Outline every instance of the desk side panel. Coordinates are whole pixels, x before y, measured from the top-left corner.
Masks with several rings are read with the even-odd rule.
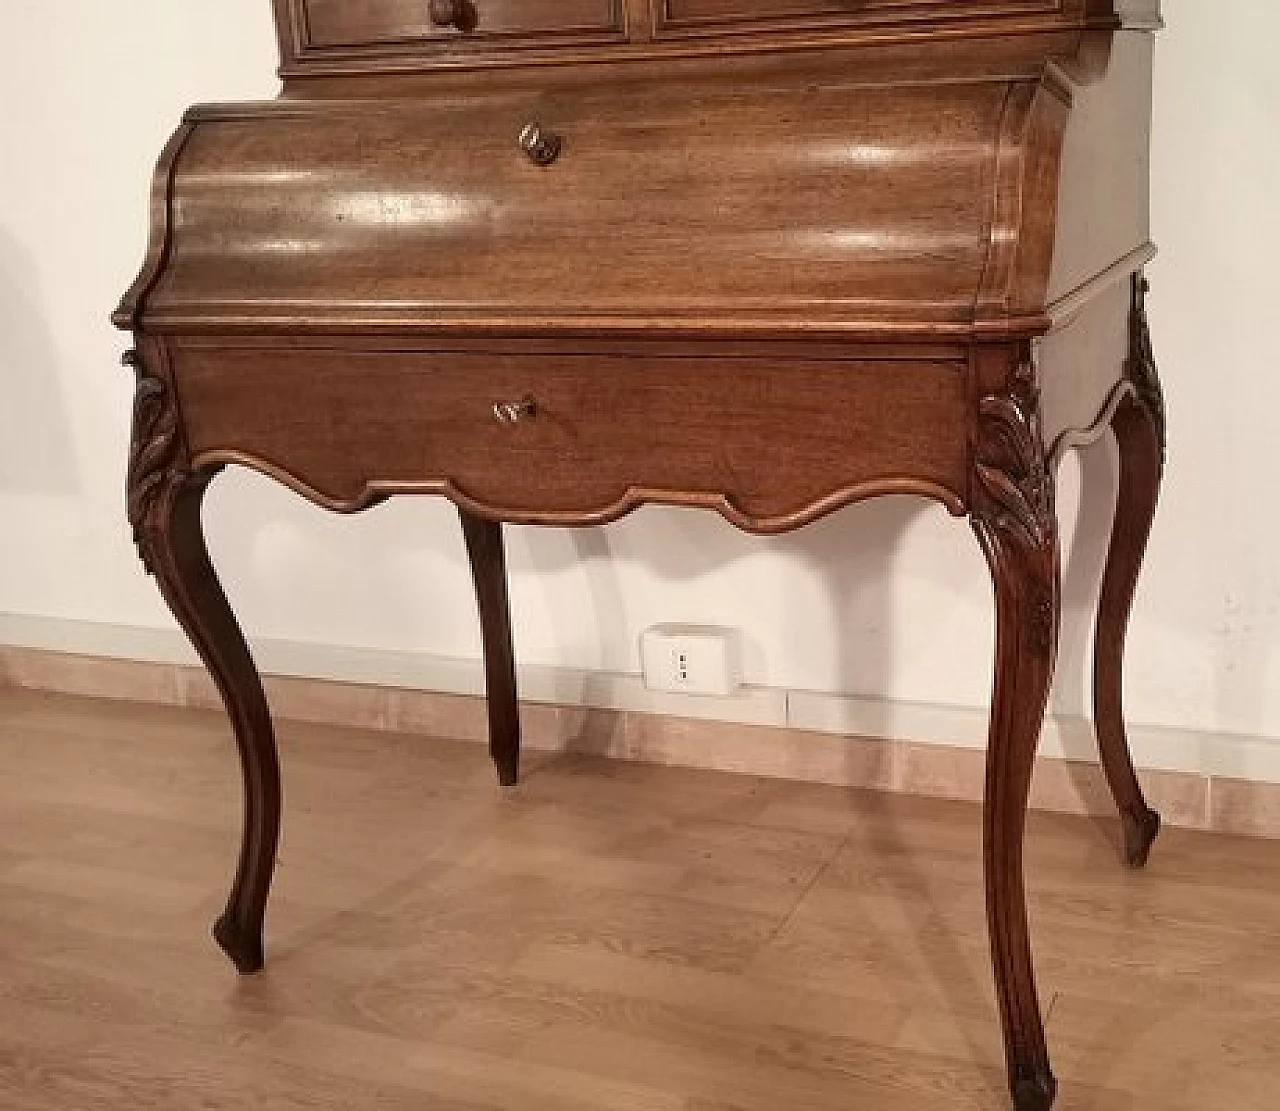
[[[1082,288],[1114,264],[1147,247],[1150,239],[1150,160],[1154,35],[1144,31],[1126,31],[1115,36],[1108,49],[1102,41],[1095,45],[1108,53],[1101,63],[1104,75],[1098,83],[1077,89],[1063,145],[1058,205],[1058,235],[1047,295],[1050,305]]]
[[[1129,275],[1121,275],[1074,315],[1038,342],[1046,444],[1061,450],[1066,446],[1089,443],[1105,433],[1110,417],[1108,409],[1122,383],[1129,349],[1129,327],[1132,296]]]

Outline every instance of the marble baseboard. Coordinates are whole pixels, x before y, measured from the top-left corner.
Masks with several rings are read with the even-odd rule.
[[[982,797],[985,756],[981,750],[661,715],[636,711],[525,702],[521,708],[525,745],[534,751],[573,751],[631,760],[977,802]],[[293,677],[269,676],[264,680],[273,711],[279,719],[481,741],[488,737],[484,700],[473,696]],[[201,708],[221,708],[217,692],[204,670],[173,664],[133,661],[24,648],[0,647],[0,685],[95,697]],[[1171,826],[1280,840],[1280,785],[1182,772],[1148,771],[1140,773],[1150,802]],[[1043,758],[1037,762],[1031,802],[1035,809],[1103,817],[1114,817],[1114,808],[1100,768],[1095,763]]]

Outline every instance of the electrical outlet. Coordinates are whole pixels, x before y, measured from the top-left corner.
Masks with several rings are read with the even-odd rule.
[[[707,626],[664,624],[647,629],[641,636],[643,677],[646,688],[657,691],[724,697],[734,695],[741,682],[739,635],[735,629]]]

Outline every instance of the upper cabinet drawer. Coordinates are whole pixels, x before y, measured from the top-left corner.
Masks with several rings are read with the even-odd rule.
[[[660,35],[693,35],[769,29],[802,30],[846,26],[853,27],[960,19],[989,15],[1057,15],[1076,4],[1076,0],[653,0],[656,32]]]
[[[296,53],[304,56],[353,50],[442,53],[513,47],[533,47],[600,43],[625,37],[624,0],[284,0],[284,14],[290,25],[282,29]]]

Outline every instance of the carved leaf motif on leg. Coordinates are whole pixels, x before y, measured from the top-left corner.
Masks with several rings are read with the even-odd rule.
[[[1157,429],[1162,463],[1166,454],[1166,403],[1158,371],[1146,308],[1146,298],[1151,287],[1142,272],[1133,275],[1133,296],[1130,317],[1130,349],[1125,368],[1126,375],[1133,384],[1138,399],[1146,408]]]
[[[1015,373],[1008,392],[985,397],[979,402],[974,449],[975,487],[973,493],[973,516],[978,527],[1006,533],[1032,558],[1044,559],[1057,551],[1054,485],[1048,464],[1041,423],[1036,367],[1028,360]],[[1033,645],[1042,652],[1050,650],[1056,640],[1056,601],[1046,595],[1033,600],[1029,607]],[[1056,577],[1057,566],[1047,566],[1037,578],[1047,582]]]
[[[126,483],[127,513],[139,554],[148,572],[154,574],[155,562],[146,533],[146,523],[166,482],[183,480],[190,474],[181,459],[178,416],[171,389],[167,382],[148,368],[139,352],[132,350],[123,355],[122,363],[135,371],[136,385]]]
[[[1048,469],[1041,426],[1034,365],[1025,362],[1016,372],[1009,393],[988,396],[979,401],[975,455],[975,468],[981,495],[986,495],[975,508],[979,515],[991,517],[996,527],[1016,529],[1028,544],[1042,545],[1054,523],[1053,484]]]

